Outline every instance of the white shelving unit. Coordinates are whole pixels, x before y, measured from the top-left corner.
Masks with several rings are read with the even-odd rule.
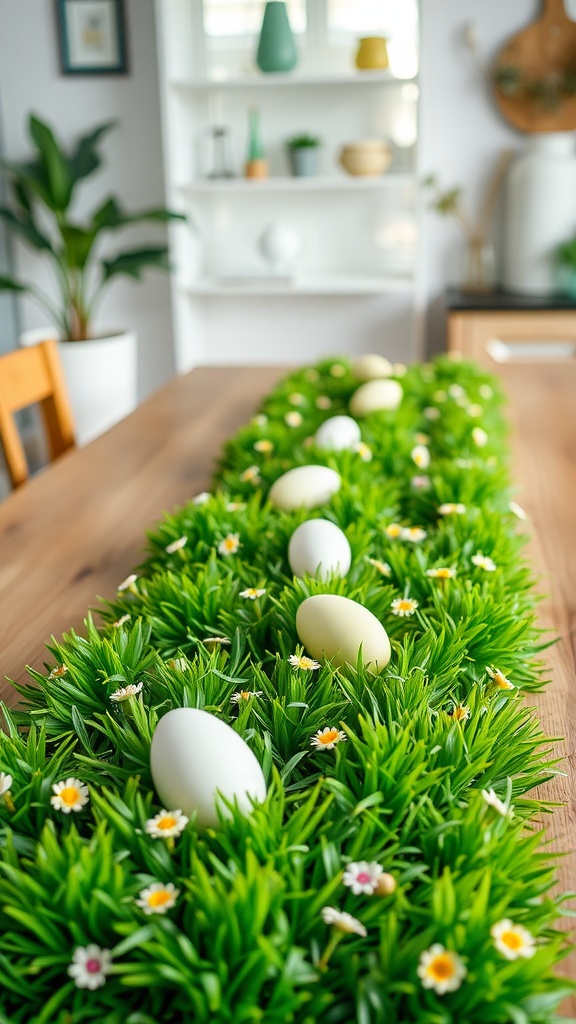
[[[359,72],[349,67],[307,66],[305,56],[292,74],[261,74],[244,56],[222,50],[213,56],[202,31],[202,0],[156,0],[168,203],[189,215],[188,224],[171,227],[171,246],[174,265],[173,296],[177,367],[181,372],[201,363],[299,362],[338,352],[382,351],[395,361],[418,357],[416,340],[418,296],[416,248],[418,239],[416,146],[395,148],[391,169],[377,178],[350,177],[339,167],[338,154],[343,143],[370,137],[392,138],[402,115],[415,125],[418,88],[415,77],[401,78],[389,72]],[[258,240],[266,228],[278,221],[289,223],[301,236],[301,252],[288,279],[275,277],[259,251]],[[304,131],[322,138],[318,176],[305,178],[290,177],[284,140]],[[243,177],[248,131],[248,109],[258,107],[270,176],[262,181]],[[224,125],[229,129],[233,178],[212,179],[211,127]]]

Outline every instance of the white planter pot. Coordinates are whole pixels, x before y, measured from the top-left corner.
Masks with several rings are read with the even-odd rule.
[[[526,143],[524,152],[515,160],[509,172],[506,189],[503,285],[507,291],[544,296],[553,294],[558,286],[555,264],[555,251],[558,244],[571,238],[576,232],[576,155],[574,147],[574,132],[535,134]]]
[[[74,416],[76,441],[79,446],[85,445],[112,427],[135,409],[137,404],[137,339],[134,332],[122,332],[82,342],[59,341],[59,350]],[[20,337],[20,344],[29,345],[54,335],[54,329],[29,331]]]

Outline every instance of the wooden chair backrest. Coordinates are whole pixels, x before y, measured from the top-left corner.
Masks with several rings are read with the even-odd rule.
[[[23,446],[15,422],[14,413],[31,405],[39,403],[47,436],[50,459],[54,459],[75,445],[73,418],[56,341],[48,340],[31,347],[22,348],[0,356],[0,437],[12,485],[15,489],[28,479],[29,471]]]

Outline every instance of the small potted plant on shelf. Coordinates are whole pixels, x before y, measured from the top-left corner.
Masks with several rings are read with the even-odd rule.
[[[56,282],[56,297],[49,295],[33,281],[20,281],[8,276],[0,276],[0,289],[29,295],[46,313],[52,325],[44,331],[29,332],[37,342],[42,337],[57,337],[74,414],[78,444],[87,443],[129,413],[136,405],[136,338],[133,332],[124,330],[97,332],[94,321],[97,310],[111,283],[121,275],[139,280],[146,269],[169,270],[166,245],[140,245],[104,257],[99,250],[100,241],[130,225],[146,222],[165,222],[183,216],[163,208],[155,208],[133,213],[126,211],[115,196],[106,196],[89,215],[80,221],[72,212],[78,185],[102,165],[99,146],[114,123],[102,124],[80,138],[67,153],[50,127],[32,114],[28,126],[35,153],[27,162],[6,164],[11,195],[11,205],[0,206],[0,216],[11,231],[49,265]]]
[[[320,139],[309,134],[302,133],[291,137],[286,140],[286,146],[289,158],[291,170],[294,176],[303,177],[314,176],[317,172],[317,160],[318,150],[321,144]]]
[[[558,245],[555,253],[556,261],[556,277],[559,291],[576,301],[576,236]]]

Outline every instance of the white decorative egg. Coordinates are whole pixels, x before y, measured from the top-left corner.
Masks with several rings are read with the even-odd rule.
[[[166,713],[159,721],[152,738],[150,756],[152,777],[157,794],[167,810],[179,809],[188,816],[196,813],[199,828],[218,826],[217,801],[218,792],[231,803],[236,801],[243,812],[249,813],[252,807],[251,800],[262,801],[266,798],[266,785],[261,767],[255,755],[245,742],[229,725],[204,710],[190,708],[177,708]],[[220,800],[219,805],[225,810],[225,806]]]
[[[296,628],[300,640],[313,659],[328,658],[337,667],[349,664],[355,667],[361,647],[364,665],[374,674],[381,673],[390,660],[391,652],[389,638],[382,624],[370,611],[357,602],[339,595],[321,594],[306,598],[298,608],[296,615]]]
[[[323,422],[316,432],[314,442],[318,448],[332,450],[350,450],[361,441],[361,431],[357,422],[349,416],[343,415],[336,415]]]
[[[364,381],[392,377],[394,369],[389,360],[382,356],[377,354],[365,354],[357,359],[352,366],[352,370],[355,376]]]
[[[355,391],[350,401],[350,409],[354,416],[365,416],[373,412],[383,410],[395,410],[400,403],[403,395],[403,389],[398,381],[390,379],[380,379],[366,382]]]
[[[318,465],[305,465],[289,470],[275,481],[270,489],[268,497],[270,501],[276,508],[286,511],[292,511],[302,508],[313,508],[326,504],[339,489],[341,484],[340,475],[335,471],[327,467]]]
[[[323,519],[313,519],[305,522],[296,528],[290,539],[288,549],[288,560],[294,576],[302,577],[306,574],[325,581],[333,572],[343,578],[349,570],[351,562],[351,550],[347,537],[339,527],[330,521]]]

